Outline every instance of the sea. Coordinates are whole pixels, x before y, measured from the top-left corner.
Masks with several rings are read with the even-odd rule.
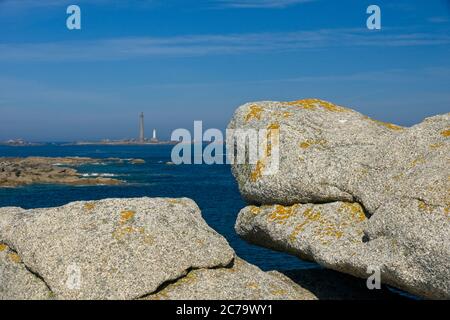
[[[234,230],[234,225],[239,211],[246,206],[239,193],[237,184],[233,176],[229,165],[193,165],[186,164],[170,166],[172,145],[67,145],[59,143],[32,146],[0,146],[0,157],[26,157],[30,156],[53,157],[64,157],[119,158],[124,159],[137,158],[146,160],[145,164],[115,163],[104,165],[85,165],[77,167],[78,171],[86,176],[98,176],[111,177],[125,181],[124,185],[110,186],[70,186],[51,184],[26,186],[15,188],[0,188],[0,207],[11,206],[21,207],[27,209],[61,206],[70,202],[82,200],[94,200],[110,198],[155,197],[187,197],[193,199],[201,209],[203,217],[210,226],[226,238],[238,256],[266,271],[273,270],[288,270],[318,268],[317,264],[303,261],[293,256],[252,245],[240,239]]]

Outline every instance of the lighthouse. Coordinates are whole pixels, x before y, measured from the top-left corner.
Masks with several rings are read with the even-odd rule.
[[[158,141],[156,134],[156,129],[153,129],[153,133],[152,137],[151,142],[155,143],[159,142]]]
[[[139,141],[140,143],[144,143],[145,141],[144,124],[144,114],[142,111],[140,115],[139,137]]]

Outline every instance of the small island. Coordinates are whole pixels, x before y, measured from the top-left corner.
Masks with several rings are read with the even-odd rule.
[[[74,167],[90,164],[121,163],[127,162],[131,164],[142,164],[146,162],[141,159],[125,159],[114,158],[98,159],[83,157],[29,157],[25,158],[0,158],[0,187],[15,187],[34,184],[55,184],[78,185],[115,185],[122,184],[123,181],[116,179],[104,177],[86,177],[77,171]]]

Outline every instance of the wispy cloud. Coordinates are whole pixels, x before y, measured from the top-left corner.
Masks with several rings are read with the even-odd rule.
[[[284,8],[295,5],[303,3],[312,2],[316,0],[212,0],[217,3],[219,7],[228,8]]]
[[[296,52],[304,50],[315,50],[348,47],[401,47],[450,45],[450,35],[443,33],[406,33],[387,31],[373,33],[363,29],[324,29],[323,30],[275,33],[222,34],[202,35],[188,35],[168,37],[132,37],[105,39],[101,39],[93,41],[73,41],[29,43],[0,43],[0,61],[72,61],[126,60],[130,59],[156,57],[184,57],[214,55],[226,55],[252,53],[277,52]]]
[[[448,17],[438,16],[434,17],[430,17],[428,20],[429,22],[437,24],[444,23],[446,23],[450,21]]]

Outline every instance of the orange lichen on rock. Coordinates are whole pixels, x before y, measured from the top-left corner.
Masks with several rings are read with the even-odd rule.
[[[366,220],[367,219],[362,208],[360,204],[356,203],[357,202],[354,203],[344,202],[339,209],[339,212],[345,212],[349,214],[350,215],[350,219],[353,221],[361,222]]]
[[[128,211],[122,211],[121,214],[120,220],[120,224],[124,224],[130,220],[134,218],[135,214],[135,212],[130,210],[126,210]]]
[[[450,137],[450,129],[448,129],[441,132],[442,137],[443,136],[446,137]]]
[[[420,211],[427,213],[432,213],[433,209],[430,205],[426,204],[424,201],[420,200],[418,202],[418,207]]]
[[[316,140],[312,140],[308,139],[300,143],[300,148],[305,149],[306,149],[314,145],[324,146],[327,142],[326,140],[322,139]]]
[[[287,291],[283,289],[274,289],[270,291],[271,293],[272,294],[278,296],[282,296],[287,294]]]
[[[4,244],[0,244],[0,252],[4,251],[8,249],[8,246]]]
[[[135,232],[135,229],[131,226],[123,226],[125,227],[120,227],[116,229],[113,233],[113,237],[117,240],[121,240],[127,235],[131,234]]]
[[[84,204],[84,209],[89,211],[94,209],[95,208],[95,204],[93,203],[88,203]]]
[[[397,131],[402,130],[404,130],[404,128],[400,126],[394,124],[381,121],[373,119],[372,119],[368,117],[368,119],[374,122],[391,130]]]
[[[274,211],[268,216],[268,220],[272,222],[275,222],[279,224],[285,224],[287,219],[291,217],[291,216],[295,214],[295,211],[298,206],[299,205],[294,205],[290,207],[285,207],[280,205],[276,205]]]
[[[255,206],[251,206],[249,211],[254,215],[256,215],[260,214],[261,210],[260,208]]]
[[[249,122],[251,119],[255,119],[260,120],[263,109],[263,108],[257,105],[251,105],[249,111],[245,117],[245,122]]]
[[[320,107],[325,110],[327,111],[336,112],[345,112],[348,110],[347,109],[336,105],[327,101],[322,100],[318,99],[301,99],[303,100],[299,100],[290,102],[286,102],[285,104],[302,108],[308,110],[315,110],[319,108]]]
[[[256,164],[255,170],[251,173],[250,178],[252,182],[256,182],[262,175],[262,170],[263,170],[265,166],[263,162],[264,161],[258,160]]]
[[[436,149],[440,148],[444,146],[444,143],[440,142],[441,143],[435,143],[430,145],[431,150],[432,149]]]
[[[337,222],[330,221],[323,216],[321,212],[312,208],[309,208],[303,212],[304,221],[296,225],[289,237],[289,242],[295,242],[300,233],[304,231],[310,224],[310,231],[314,233],[318,238],[318,239],[323,245],[327,245],[334,239],[341,239],[344,235],[343,228],[347,226],[351,223],[346,219],[342,219],[341,221]],[[358,203],[350,203],[342,205],[339,211],[349,213],[350,221],[355,221],[361,222],[367,219],[366,218],[362,209]]]
[[[252,289],[256,290],[257,288],[258,290],[259,286],[256,282],[250,282],[246,284],[246,287]]]
[[[308,208],[303,212],[303,216],[305,219],[305,221],[297,225],[294,229],[294,230],[289,237],[291,241],[294,241],[297,237],[304,229],[307,225],[313,222],[318,221],[321,219],[321,213],[310,208]]]
[[[265,155],[266,157],[270,157],[272,154],[272,146],[276,146],[279,145],[279,131],[280,125],[277,123],[273,123],[268,126],[267,131]],[[265,161],[265,158],[261,160]]]
[[[12,252],[8,254],[8,258],[13,262],[15,263],[19,263],[21,262],[21,258],[20,257],[17,253]]]

